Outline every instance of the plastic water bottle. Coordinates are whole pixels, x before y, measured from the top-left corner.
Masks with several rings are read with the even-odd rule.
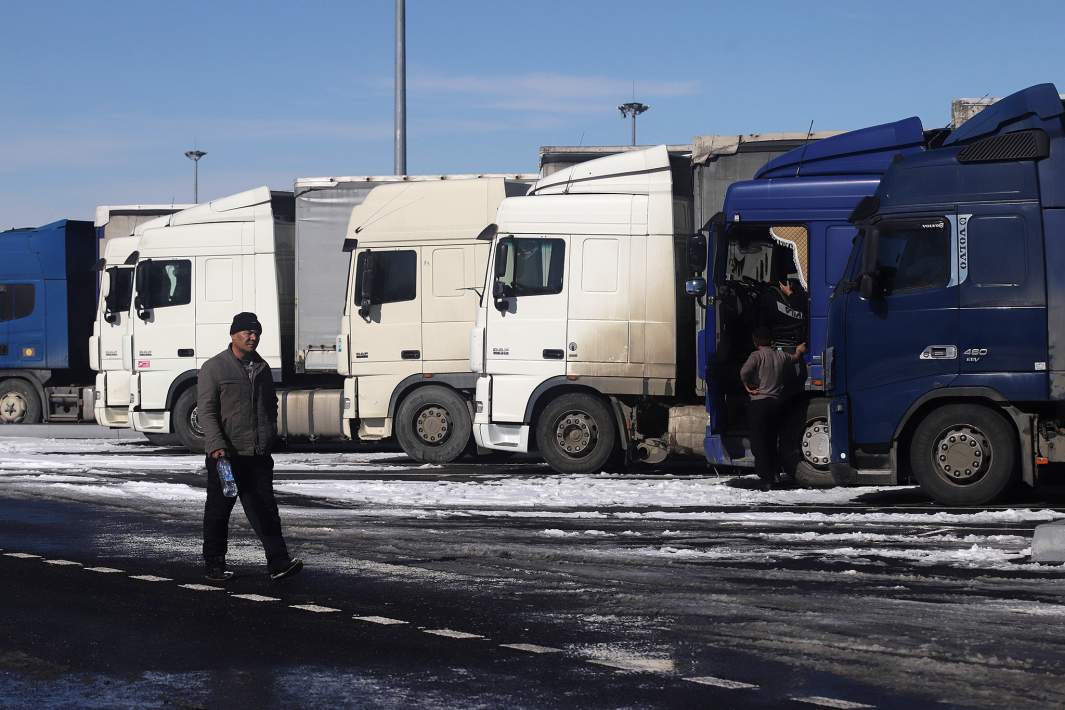
[[[225,457],[220,457],[217,461],[217,470],[222,489],[224,496],[232,498],[237,496],[238,489],[229,460]]]

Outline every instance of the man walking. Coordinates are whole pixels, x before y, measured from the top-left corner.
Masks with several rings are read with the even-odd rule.
[[[798,344],[793,354],[772,347],[772,333],[768,327],[760,326],[754,330],[753,340],[756,347],[741,368],[740,377],[750,397],[748,408],[749,435],[752,452],[755,458],[755,468],[764,491],[777,484],[778,464],[778,440],[781,423],[782,404],[785,400],[790,370],[800,361],[807,348],[805,343]]]
[[[271,578],[277,580],[296,574],[304,567],[300,560],[290,558],[282,533],[281,524],[273,490],[273,460],[270,454],[276,433],[277,399],[269,366],[256,352],[262,328],[255,313],[242,312],[233,317],[230,346],[207,361],[200,369],[198,377],[198,418],[205,435],[206,466],[208,471],[207,496],[204,514],[203,549],[207,580],[224,581],[233,575],[226,570],[225,556],[227,551],[228,522],[236,499],[224,496],[217,463],[223,456],[229,460],[245,514],[263,545]]]

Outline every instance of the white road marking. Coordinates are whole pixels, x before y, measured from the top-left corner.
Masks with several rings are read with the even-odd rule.
[[[311,604],[290,605],[290,608],[294,608],[316,613],[328,613],[339,612],[340,609],[322,606],[316,604],[310,603]]]
[[[229,594],[233,597],[256,602],[273,602],[280,601],[280,599],[272,597],[251,593],[247,594]]]
[[[447,629],[425,629],[424,633],[445,637],[459,639],[484,639],[485,637],[481,635]]]
[[[758,685],[727,679],[720,678],[709,676],[702,676],[700,677],[692,677],[684,678],[684,680],[695,683],[700,684],[735,690],[742,689],[758,689]]]
[[[791,697],[792,701],[842,710],[859,710],[873,708],[876,706],[838,699],[819,696],[809,696],[807,697]]]
[[[2,555],[14,558],[23,559],[40,558],[40,555],[32,554],[28,553],[14,552],[9,552]]]
[[[224,588],[215,586],[199,584],[181,584],[180,587],[196,591],[206,592],[209,591],[225,591]]]
[[[52,560],[42,560],[47,564],[59,566],[82,566],[81,563],[73,561],[58,559]]]
[[[108,567],[85,567],[84,570],[94,572],[106,574],[113,574],[124,573],[124,570]]]
[[[626,659],[609,660],[601,659],[587,659],[588,663],[629,671],[660,672],[674,672],[674,666],[673,661],[668,659],[636,658],[630,658]]]
[[[555,653],[561,653],[563,649],[561,649],[533,644],[518,643],[514,644],[500,644],[501,647],[532,653],[540,654]]]
[[[152,575],[130,575],[131,580],[132,579],[150,582],[163,582],[174,581],[170,578]]]
[[[407,624],[410,622],[381,616],[354,616],[352,619],[382,625],[390,625]]]

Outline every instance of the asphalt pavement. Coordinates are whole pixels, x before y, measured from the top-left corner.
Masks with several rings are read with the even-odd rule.
[[[558,477],[531,462],[422,467],[388,452],[362,455],[280,454],[275,479],[290,545],[309,565],[304,573],[281,585],[267,580],[259,547],[237,506],[232,523],[230,562],[238,576],[221,586],[203,581],[198,556],[203,459],[131,441],[47,439],[0,443],[0,605],[0,707],[903,707],[1046,707],[1063,705],[1064,568],[1031,564],[1027,548],[1036,522],[1065,517],[1058,500],[1031,499],[979,510],[934,507],[911,488],[761,494],[747,478],[719,479],[705,474]]]

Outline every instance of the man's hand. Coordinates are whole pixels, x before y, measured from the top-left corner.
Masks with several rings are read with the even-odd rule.
[[[802,360],[803,356],[808,350],[806,343],[800,343],[796,348],[792,356],[792,360],[795,362]]]
[[[744,386],[746,390],[749,395],[756,395],[760,394],[760,390],[758,388],[752,387],[745,382]]]
[[[209,454],[210,458],[217,459],[225,456],[225,449],[216,449]]]

